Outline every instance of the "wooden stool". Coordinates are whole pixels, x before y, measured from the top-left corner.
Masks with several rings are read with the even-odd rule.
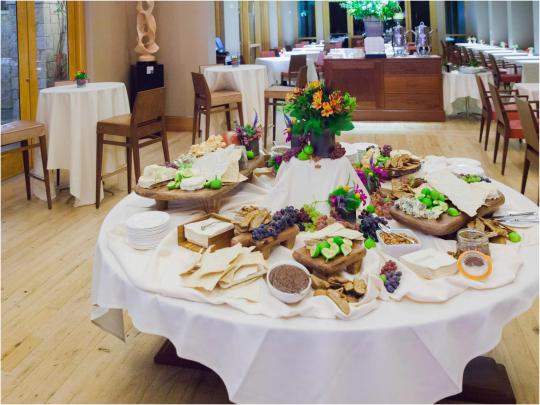
[[[46,130],[45,125],[41,123],[33,121],[15,121],[1,126],[1,145],[3,146],[20,142],[21,146],[17,148],[10,150],[4,153],[9,153],[22,151],[26,186],[27,200],[31,200],[31,192],[30,179],[31,177],[44,182],[46,192],[48,209],[52,209],[52,204],[50,190],[49,173],[47,169],[47,159]],[[30,163],[28,150],[36,147],[40,147],[43,172],[44,174],[43,178],[30,173]],[[39,144],[29,144],[32,138],[39,138]]]
[[[231,121],[230,112],[237,109],[239,116],[240,124],[243,125],[242,96],[240,92],[231,90],[224,90],[211,92],[203,74],[192,72],[192,79],[195,93],[192,138],[192,144],[195,144],[196,134],[200,132],[201,113],[205,115],[205,139],[209,136],[210,126],[210,118],[211,114],[225,112],[226,118],[227,130],[231,130]],[[230,107],[235,104],[238,107]]]
[[[103,144],[126,147],[128,193],[131,193],[131,165],[133,160],[135,175],[137,182],[141,174],[139,149],[157,142],[161,142],[166,163],[170,161],[165,124],[165,87],[138,92],[134,104],[133,113],[113,117],[97,122],[96,196],[96,209],[100,206],[101,179],[117,174],[121,169],[103,176],[102,175]],[[104,134],[126,138],[125,141],[104,140]],[[146,140],[145,142],[139,143],[140,140]]]
[[[267,145],[267,134],[269,123],[269,107],[272,106],[273,126],[272,125],[273,135],[273,143],[276,138],[276,123],[277,107],[284,105],[287,94],[292,93],[296,87],[286,86],[272,86],[264,90],[265,104],[265,114],[264,137],[264,149]],[[307,83],[307,66],[303,66],[298,72],[298,76],[297,83],[299,88],[305,87]]]

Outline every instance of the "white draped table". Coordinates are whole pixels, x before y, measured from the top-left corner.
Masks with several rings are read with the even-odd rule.
[[[527,95],[529,100],[537,101],[539,100],[540,84],[538,83],[517,83],[513,86],[519,91],[517,92],[521,95]]]
[[[478,88],[474,74],[462,73],[456,70],[449,73],[443,71],[443,100],[444,110],[447,115],[457,114],[465,111],[468,102],[468,112],[480,112],[480,97]],[[478,74],[484,83],[485,88],[488,89],[488,83],[493,83],[493,77],[491,72],[482,72]]]
[[[267,70],[268,80],[271,85],[281,85],[281,72],[287,72],[289,68],[290,60],[290,56],[281,56],[279,57],[261,57],[256,59],[255,64],[265,66]],[[306,58],[307,69],[307,78],[308,82],[317,80],[317,74],[313,58]]]
[[[442,303],[421,303],[408,299],[398,301],[377,301],[378,306],[355,319],[341,320],[312,318],[310,314],[288,318],[280,318],[257,315],[257,304],[249,314],[226,305],[215,305],[171,297],[165,292],[178,277],[178,270],[172,267],[170,274],[159,273],[156,268],[147,268],[145,274],[140,273],[139,253],[132,251],[133,258],[120,258],[108,236],[133,214],[152,209],[153,201],[131,194],[114,207],[104,221],[98,238],[93,273],[92,304],[92,320],[102,328],[123,339],[122,310],[127,310],[136,328],[144,332],[166,337],[174,344],[180,357],[202,363],[216,372],[225,383],[230,400],[236,403],[397,403],[432,403],[461,391],[464,368],[470,360],[493,349],[500,340],[503,327],[512,319],[529,308],[538,292],[538,227],[529,230],[521,243],[507,248],[516,250],[512,255],[522,257],[523,263],[512,282],[501,287],[481,290],[469,289]],[[222,212],[250,203],[259,203],[272,196],[273,186],[258,179],[254,183],[240,186],[236,194],[227,198]],[[504,209],[529,211],[538,209],[535,204],[514,190],[495,182],[506,198]],[[185,222],[201,212],[194,207],[179,207],[169,211],[173,225]],[[157,264],[170,259],[172,245],[156,255]],[[427,247],[442,242],[438,238],[422,235],[422,243]],[[137,272],[151,283],[138,287],[134,284]],[[161,285],[162,293],[153,292],[151,284]],[[124,260],[134,264],[128,268],[123,267]],[[296,306],[285,307],[280,309],[294,311]]]
[[[239,91],[242,95],[242,106],[244,123],[252,123],[257,112],[259,119],[259,123],[264,124],[264,91],[269,85],[265,66],[247,64],[238,66],[215,66],[207,67],[204,71],[204,75],[207,81],[210,91],[227,90],[232,90]],[[226,129],[225,120],[225,114],[212,114],[210,134],[219,133]],[[232,121],[239,120],[235,112],[232,116]],[[204,129],[204,120],[201,127]],[[232,124],[234,129],[234,122]]]
[[[75,206],[95,204],[96,149],[97,145],[96,126],[98,121],[118,115],[130,113],[129,101],[124,83],[118,82],[99,82],[89,83],[83,88],[78,88],[74,85],[47,88],[40,91],[38,101],[36,120],[46,124],[48,133],[48,169],[62,169],[69,170],[70,193],[75,197]],[[104,145],[104,173],[112,172],[125,164],[125,149],[111,146]],[[38,198],[45,199],[44,187],[42,182],[35,182],[31,188]],[[34,153],[34,169],[37,173],[41,171],[40,154]],[[54,185],[50,190],[54,198]],[[51,180],[56,176],[51,176]]]

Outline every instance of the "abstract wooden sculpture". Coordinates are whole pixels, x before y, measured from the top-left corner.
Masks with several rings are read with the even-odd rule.
[[[138,41],[135,50],[139,55],[138,60],[144,62],[154,61],[157,59],[154,55],[159,49],[159,47],[155,41],[156,33],[156,22],[152,13],[154,6],[154,1],[146,0],[144,1],[138,1],[136,6],[137,14],[137,29]]]

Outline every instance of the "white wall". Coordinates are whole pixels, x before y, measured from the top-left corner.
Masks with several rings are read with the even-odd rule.
[[[508,10],[506,1],[490,1],[488,5],[489,29],[489,41],[493,40],[498,45],[502,41],[508,42],[508,27],[507,10]]]
[[[268,14],[269,22],[268,20],[269,30],[269,38],[270,48],[274,48],[278,47],[278,26],[276,1],[268,1]]]
[[[509,46],[516,44],[522,49],[526,48],[534,44],[533,25],[533,17],[532,15],[533,9],[531,1],[514,1],[507,1],[507,15],[508,37]]]
[[[297,3],[294,1],[280,1],[281,13],[282,33],[284,45],[293,45],[297,39]]]
[[[537,55],[539,54],[539,4],[538,0],[534,0],[536,1],[533,1],[533,20],[534,42],[534,54]]]
[[[489,6],[488,1],[467,1],[465,4],[465,19],[466,33],[472,35],[476,36],[478,40],[484,40],[485,42],[489,42]]]
[[[224,22],[224,37],[223,39],[226,50],[232,53],[237,53],[241,52],[240,33],[240,26],[239,5],[237,0],[229,0],[224,2],[223,6]]]

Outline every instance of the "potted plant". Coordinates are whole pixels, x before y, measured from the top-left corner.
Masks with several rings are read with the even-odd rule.
[[[88,81],[88,76],[86,72],[84,71],[77,71],[75,75],[75,80],[78,88],[82,88],[85,87]]]
[[[242,126],[237,123],[236,124],[235,132],[241,145],[245,147],[247,151],[252,151],[254,156],[259,156],[259,140],[262,136],[263,130],[262,126],[258,122],[258,115],[259,114],[255,113],[255,117],[253,123]]]
[[[341,186],[329,194],[328,203],[331,207],[332,215],[337,219],[346,221],[352,223],[356,223],[356,210],[361,206],[359,205],[366,203],[367,197],[357,184],[354,188],[349,186]]]
[[[356,19],[362,19],[364,22],[365,32],[366,36],[383,36],[383,25],[382,21],[393,19],[397,15],[398,18],[403,16],[402,11],[398,1],[380,0],[348,0],[340,3],[341,7],[345,8],[348,14],[352,15]]]
[[[331,91],[322,83],[318,81],[311,82],[303,89],[297,88],[287,95],[284,111],[293,118],[291,134],[298,134],[309,139],[314,151],[313,155],[323,158],[331,157],[335,144],[335,135],[339,136],[342,131],[353,130],[352,113],[356,107],[356,99],[348,94],[340,91]]]

